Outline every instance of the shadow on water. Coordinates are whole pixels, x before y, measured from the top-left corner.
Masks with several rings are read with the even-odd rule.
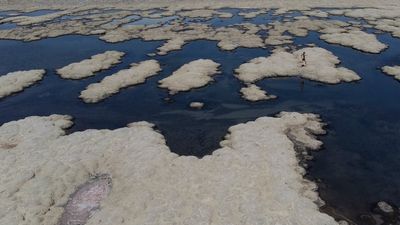
[[[305,81],[303,86],[300,78],[268,79],[257,83],[270,93],[280,96],[277,100],[250,103],[240,97],[239,90],[242,85],[233,75],[233,70],[243,63],[255,57],[270,55],[269,49],[255,49],[239,48],[233,51],[220,51],[213,41],[198,40],[185,45],[181,51],[172,52],[167,55],[154,57],[162,64],[162,73],[151,78],[144,84],[122,90],[121,92],[97,104],[85,104],[78,98],[79,94],[86,86],[120,70],[129,67],[130,63],[151,59],[147,54],[154,52],[163,42],[145,42],[138,39],[114,44],[104,43],[95,36],[80,36],[72,35],[26,43],[15,41],[0,41],[0,74],[5,74],[12,71],[45,68],[47,73],[42,81],[20,93],[0,100],[0,123],[20,119],[30,115],[68,114],[73,116],[75,124],[70,132],[88,129],[113,129],[125,126],[127,123],[144,120],[155,123],[165,137],[172,151],[182,155],[192,155],[200,157],[209,154],[218,147],[230,126],[262,116],[273,115],[281,111],[311,112],[320,114],[324,121],[328,123],[328,135],[321,137],[326,149],[313,155],[318,159],[310,163],[309,175],[320,182],[320,192],[328,207],[334,209],[339,214],[360,224],[364,224],[358,215],[370,213],[370,205],[380,200],[385,200],[400,205],[400,173],[397,168],[400,163],[400,103],[400,83],[382,73],[379,68],[385,65],[395,65],[400,61],[400,40],[387,35],[379,35],[379,40],[391,46],[381,54],[368,54],[346,47],[326,43],[320,40],[317,33],[311,32],[307,37],[294,39],[296,44],[301,45],[312,43],[331,51],[342,60],[342,65],[357,72],[362,78],[360,82],[336,85],[325,85],[315,82]],[[209,58],[221,64],[221,73],[215,76],[215,82],[205,87],[171,96],[166,91],[157,87],[157,82],[170,74],[185,63],[202,58]],[[108,70],[100,72],[95,76],[79,81],[60,79],[54,70],[70,63],[82,60],[107,50],[119,50],[127,53],[120,64]],[[188,106],[193,101],[206,102],[203,110],[192,110]],[[163,100],[170,96],[171,101]]]

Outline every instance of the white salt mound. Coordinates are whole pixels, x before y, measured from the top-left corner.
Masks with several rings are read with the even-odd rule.
[[[122,70],[112,75],[105,77],[101,82],[97,83],[90,84],[85,90],[81,92],[80,98],[87,103],[95,103],[100,101],[114,94],[118,93],[120,89],[139,84],[144,83],[147,78],[156,75],[161,69],[159,63],[155,60],[147,60],[139,63],[135,63],[131,64],[131,68]]]
[[[28,87],[34,84],[42,79],[44,74],[45,74],[45,70],[39,69],[41,70],[35,70],[21,71],[11,72],[5,75],[1,75],[0,78],[0,99],[4,97],[8,96],[14,93],[19,92],[24,90],[24,88]]]
[[[213,80],[212,76],[218,73],[218,67],[221,65],[209,59],[199,59],[188,63],[184,65],[177,70],[171,75],[166,78],[159,81],[159,87],[163,88],[167,88],[170,92],[172,94],[182,91],[187,91],[194,88],[198,88],[206,85]]]
[[[174,50],[178,50],[182,48],[182,47],[185,43],[185,41],[181,38],[175,38],[170,40],[169,40],[162,45],[161,47],[157,48],[158,52],[157,54],[161,55],[165,55],[169,52]]]
[[[199,102],[191,102],[190,105],[190,107],[195,109],[199,109],[203,108],[204,104],[205,103]]]
[[[351,31],[340,33],[335,33],[323,34],[319,37],[329,43],[339,44],[344,46],[348,46],[365,52],[374,53],[379,53],[384,50],[387,46],[379,41],[374,34],[370,34],[362,31],[356,30],[349,30]]]
[[[201,159],[190,156],[179,156],[171,152],[165,143],[164,137],[153,129],[151,124],[144,122],[133,123],[124,128],[113,130],[88,130],[65,135],[64,129],[72,125],[71,118],[67,116],[55,115],[47,117],[29,117],[25,119],[4,124],[0,128],[0,157],[3,161],[0,165],[0,224],[37,225],[54,225],[59,222],[69,197],[96,174],[108,174],[112,181],[112,187],[107,197],[101,202],[101,206],[87,221],[86,225],[161,224],[212,224],[219,225],[234,224],[327,225],[339,225],[333,218],[321,212],[316,204],[319,200],[315,184],[303,178],[304,170],[299,166],[294,143],[313,149],[319,148],[321,144],[313,135],[325,133],[317,115],[284,112],[275,117],[263,117],[251,122],[231,127],[226,140],[221,143],[222,147],[212,154]]]
[[[306,79],[317,81],[330,84],[334,84],[342,82],[349,82],[361,79],[355,72],[343,67],[337,67],[336,65],[340,63],[340,60],[329,51],[318,47],[309,47],[298,50],[293,53],[282,51],[277,51],[268,57],[260,57],[253,59],[246,63],[242,64],[239,68],[235,70],[239,79],[245,82],[252,83],[263,78],[295,76],[300,76]],[[303,51],[305,54],[305,64],[302,60]]]
[[[247,100],[250,101],[256,101],[273,99],[278,98],[274,95],[268,95],[266,91],[263,90],[259,87],[256,85],[252,84],[245,87],[241,88],[240,92],[242,93],[242,97]]]
[[[388,74],[389,75],[394,76],[394,78],[400,81],[400,66],[384,66],[382,69],[384,73]]]
[[[116,51],[106,51],[106,52],[92,56],[90,59],[86,59],[81,62],[73,63],[62,68],[57,70],[57,72],[62,78],[69,79],[82,79],[94,75],[94,73],[103,70],[108,69],[112,66],[120,62],[120,60],[125,53]]]
[[[393,207],[386,202],[385,201],[381,201],[377,203],[378,208],[383,212],[386,213],[390,214],[395,212],[394,211]]]

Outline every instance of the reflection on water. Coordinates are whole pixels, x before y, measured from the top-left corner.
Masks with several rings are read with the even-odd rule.
[[[280,96],[277,100],[252,103],[243,100],[239,93],[242,84],[232,76],[233,70],[246,61],[259,56],[268,56],[271,49],[253,49],[239,48],[233,51],[220,51],[215,42],[200,40],[189,43],[180,51],[175,51],[163,56],[155,56],[162,66],[162,72],[157,76],[152,77],[144,84],[128,88],[98,104],[85,104],[78,97],[80,92],[89,84],[95,82],[121,69],[128,68],[130,63],[149,59],[148,53],[154,52],[163,42],[146,42],[135,40],[112,44],[102,42],[94,36],[67,36],[26,43],[15,41],[0,40],[0,74],[18,70],[42,68],[48,70],[43,81],[19,94],[0,100],[1,117],[0,123],[23,118],[31,115],[68,114],[73,116],[75,124],[70,132],[92,128],[119,128],[131,122],[145,120],[156,124],[165,137],[171,150],[181,155],[194,155],[200,157],[210,153],[219,146],[219,142],[225,135],[229,126],[254,119],[261,116],[273,115],[281,111],[311,112],[320,114],[327,124],[328,134],[320,138],[324,143],[324,150],[314,154],[316,160],[309,163],[309,176],[319,182],[321,196],[327,203],[327,207],[359,224],[365,224],[364,220],[360,219],[359,214],[370,214],[371,205],[380,200],[385,200],[400,206],[400,171],[398,167],[400,163],[400,83],[382,73],[379,68],[385,65],[395,65],[400,61],[400,41],[387,34],[378,35],[378,40],[391,46],[381,54],[368,54],[346,47],[326,43],[320,40],[317,32],[310,32],[309,36],[295,39],[295,44],[301,46],[312,43],[331,51],[342,60],[342,65],[358,73],[362,78],[360,82],[336,85],[326,85],[297,78],[269,79],[256,83],[270,93]],[[167,76],[185,63],[200,58],[209,58],[221,64],[221,74],[215,76],[215,82],[205,87],[173,96],[169,102],[164,100],[168,95],[166,90],[157,88],[157,81]],[[79,61],[107,50],[119,50],[127,53],[122,62],[109,70],[100,72],[95,76],[79,81],[59,79],[54,70],[73,62]],[[205,22],[217,26],[225,26],[234,21],[240,21],[237,15],[238,11],[233,10],[234,17],[226,19],[215,18]],[[162,23],[175,19],[177,17],[167,17],[160,19],[143,18],[137,21],[135,25]],[[249,21],[268,21],[277,17],[268,12]],[[191,101],[202,101],[206,106],[201,110],[193,110],[188,106]]]

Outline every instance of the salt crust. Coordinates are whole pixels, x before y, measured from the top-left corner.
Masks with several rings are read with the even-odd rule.
[[[102,70],[109,69],[113,65],[120,63],[120,60],[125,53],[117,51],[106,51],[106,52],[92,56],[90,59],[86,59],[80,62],[73,63],[62,68],[57,70],[57,72],[62,78],[71,79],[82,79],[91,76],[93,76],[95,72]]]
[[[221,65],[209,59],[199,59],[190,62],[184,65],[177,70],[171,75],[159,81],[159,87],[166,88],[170,91],[171,95],[181,91],[188,91],[194,88],[198,88],[206,85],[213,80],[212,76],[218,73],[218,67]]]
[[[268,12],[265,10],[257,10],[259,11],[245,12],[239,12],[238,16],[239,14],[239,16],[243,16],[243,18],[248,19],[257,17],[259,15]]]
[[[242,64],[239,68],[235,70],[237,77],[241,80],[248,83],[253,83],[264,78],[276,77],[299,76],[303,78],[329,84],[336,84],[342,82],[349,82],[361,79],[356,73],[343,67],[337,67],[336,65],[340,63],[340,60],[329,51],[318,47],[307,47],[291,53],[284,51],[277,51],[268,57],[260,57],[253,59],[246,63]],[[306,59],[306,63],[302,63],[301,55],[305,52]]]
[[[119,93],[120,89],[139,84],[144,83],[146,79],[157,74],[161,69],[159,63],[155,60],[149,60],[131,64],[131,68],[122,70],[112,75],[106,77],[98,83],[94,83],[89,85],[85,90],[81,92],[80,98],[82,98],[84,102],[89,103],[95,103],[100,101],[114,94]]]
[[[383,72],[389,75],[394,76],[394,78],[400,81],[400,66],[384,66],[382,69]]]
[[[19,92],[24,90],[24,88],[28,87],[34,84],[42,79],[44,74],[45,74],[45,70],[35,70],[21,71],[11,72],[5,75],[0,76],[0,99],[4,97],[8,96],[14,93]]]
[[[365,32],[357,30],[349,30],[351,31],[340,33],[336,33],[324,34],[319,37],[329,43],[333,43],[352,47],[359,50],[366,52],[373,53],[378,53],[384,50],[388,46],[380,42],[379,42],[374,34],[369,34]]]
[[[189,106],[192,108],[196,109],[200,109],[204,107],[204,103],[202,102],[191,102]]]
[[[323,20],[310,18],[306,16],[296,17],[294,21],[278,21],[268,24],[268,28],[262,28],[263,25],[248,24],[244,27],[240,24],[218,28],[204,24],[193,24],[184,22],[184,17],[212,18],[212,16],[225,17],[231,17],[233,14],[216,11],[217,6],[208,9],[192,7],[166,7],[166,11],[156,12],[148,5],[145,10],[132,12],[128,10],[128,4],[123,7],[114,6],[117,11],[106,11],[106,8],[88,6],[81,8],[67,8],[58,12],[36,17],[23,16],[1,19],[0,23],[15,22],[20,26],[13,29],[0,30],[0,38],[30,41],[50,37],[55,37],[68,34],[79,34],[86,35],[101,34],[100,39],[113,43],[138,38],[146,40],[165,40],[165,44],[159,48],[158,54],[164,55],[173,50],[178,50],[185,44],[194,40],[204,39],[218,41],[218,46],[224,50],[233,50],[239,47],[256,48],[263,48],[269,45],[280,45],[293,43],[292,37],[285,32],[298,36],[306,36],[309,31],[317,31],[328,35],[322,36],[328,41],[356,48],[360,50],[376,52],[382,48],[382,44],[377,41],[373,34],[360,33],[360,29],[372,26],[383,31],[390,32],[395,36],[399,36],[400,28],[398,21],[400,10],[396,7],[373,9],[369,8],[359,9],[340,9],[328,11],[332,15],[344,15],[367,19],[370,24],[357,24],[347,23],[335,20],[326,19],[327,12],[286,2],[290,7],[281,7],[275,11],[275,14],[285,13],[291,10],[300,10],[306,15],[324,18]],[[127,24],[133,19],[129,16],[135,16],[147,18],[160,18],[177,14],[177,18],[167,24],[139,25],[131,25]],[[248,13],[240,12],[246,17],[252,17],[265,12],[271,8],[261,8],[260,10]],[[369,50],[369,44],[365,45],[365,37],[374,42],[374,49]],[[264,40],[257,32],[263,30],[268,31],[268,37]],[[72,16],[67,20],[60,19],[67,16]],[[86,12],[98,12],[90,15]],[[141,8],[140,4],[134,6]]]
[[[229,128],[229,134],[214,153],[201,159],[190,156],[179,156],[170,152],[162,135],[151,129],[153,125],[146,122],[131,123],[125,128],[113,130],[88,130],[66,135],[64,129],[72,125],[71,118],[67,116],[55,115],[47,117],[29,117],[22,120],[7,123],[0,126],[0,224],[37,225],[54,225],[58,223],[69,197],[95,174],[108,174],[113,182],[109,195],[102,202],[98,211],[93,214],[86,225],[155,224],[159,225],[176,224],[229,224],[338,225],[333,218],[319,211],[318,204],[319,200],[315,184],[303,178],[305,171],[299,166],[294,145],[318,150],[322,143],[314,138],[313,134],[323,134],[322,125],[317,115],[282,112],[275,117],[265,117]]]
[[[247,100],[250,101],[256,101],[274,99],[278,97],[274,95],[268,95],[266,91],[262,90],[261,88],[254,84],[252,84],[245,87],[241,88],[240,92],[242,93],[242,97]]]

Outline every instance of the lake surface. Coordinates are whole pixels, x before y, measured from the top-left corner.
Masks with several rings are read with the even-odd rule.
[[[313,154],[316,160],[309,162],[308,176],[318,183],[321,197],[328,205],[323,209],[333,216],[346,218],[358,224],[368,224],[360,215],[371,214],[371,209],[377,201],[384,200],[396,205],[400,205],[400,125],[400,83],[393,78],[382,73],[379,68],[383,66],[400,64],[400,39],[394,38],[387,34],[379,34],[378,39],[390,47],[380,54],[368,54],[346,47],[330,44],[320,40],[318,32],[310,32],[307,37],[295,38],[295,44],[300,46],[313,43],[334,53],[342,61],[341,65],[354,71],[362,77],[360,81],[346,84],[328,85],[296,78],[268,79],[256,83],[269,93],[279,97],[275,100],[252,103],[241,98],[239,91],[242,85],[233,75],[233,70],[243,63],[255,57],[270,55],[272,48],[260,49],[239,48],[233,51],[222,51],[216,46],[217,42],[201,40],[191,42],[185,45],[182,50],[172,52],[164,56],[149,57],[147,53],[154,53],[163,41],[149,42],[134,40],[114,44],[102,42],[97,36],[85,36],[71,35],[31,42],[0,40],[0,75],[19,70],[46,69],[47,73],[42,81],[22,92],[0,100],[0,124],[34,115],[65,114],[73,116],[75,125],[68,132],[72,132],[90,129],[116,129],[132,122],[145,120],[154,123],[166,139],[171,151],[181,155],[193,155],[199,157],[209,154],[219,147],[219,143],[226,135],[228,127],[263,116],[271,116],[283,111],[310,112],[320,114],[327,126],[328,133],[320,138],[324,143],[324,149]],[[132,62],[138,62],[152,58],[157,59],[162,67],[162,72],[151,78],[144,84],[124,89],[119,93],[97,104],[86,104],[78,98],[79,94],[88,85],[129,66]],[[169,96],[168,91],[157,87],[157,82],[170,74],[184,64],[200,58],[209,58],[221,64],[220,69],[222,73],[215,76],[215,82],[205,87]],[[126,53],[119,65],[83,80],[69,80],[61,79],[54,70],[108,50],[118,50]],[[204,22],[220,27],[243,21],[237,14],[239,10],[227,9],[235,13],[235,17],[228,19],[215,18]],[[245,22],[265,23],[274,18],[269,12]],[[190,109],[189,104],[193,101],[205,102],[205,107],[201,110]],[[335,17],[336,19],[350,19],[343,17]]]

